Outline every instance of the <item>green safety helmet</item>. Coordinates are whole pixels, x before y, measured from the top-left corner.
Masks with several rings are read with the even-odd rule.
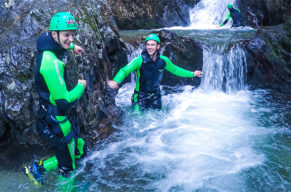
[[[153,40],[159,43],[160,45],[160,40],[158,36],[156,34],[152,33],[153,34],[150,34],[146,37],[145,42],[147,42],[149,40]]]
[[[60,12],[58,13],[57,13],[52,17],[50,22],[49,29],[50,31],[54,31],[71,30],[77,30],[77,26],[75,18],[69,13],[65,12]]]
[[[227,7],[228,9],[233,8],[233,5],[232,4],[228,4]]]

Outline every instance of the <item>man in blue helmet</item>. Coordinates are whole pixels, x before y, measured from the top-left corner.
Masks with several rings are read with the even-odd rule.
[[[233,21],[232,26],[233,27],[235,27],[244,26],[241,14],[241,11],[239,9],[235,9],[232,4],[228,4],[227,7],[229,11],[229,12],[226,18],[222,24],[220,25],[221,27],[225,25],[228,21],[230,18],[231,17]]]
[[[142,51],[141,55],[137,57],[124,67],[119,70],[119,71],[112,80],[108,81],[108,86],[113,89],[118,89],[120,84],[131,72],[135,71],[137,78],[136,85],[132,99],[132,103],[134,111],[139,111],[145,109],[161,109],[162,106],[160,88],[160,82],[162,79],[163,71],[166,70],[173,74],[178,76],[191,78],[196,77],[202,77],[202,72],[198,70],[194,71],[194,72],[183,69],[173,64],[168,57],[161,55],[159,51],[160,49],[160,40],[157,35],[152,33],[147,36],[145,40],[146,45],[146,49]]]

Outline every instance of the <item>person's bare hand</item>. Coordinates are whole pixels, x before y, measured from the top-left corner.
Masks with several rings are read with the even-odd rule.
[[[74,45],[74,51],[76,54],[81,55],[83,52],[84,54],[84,49],[81,47],[77,45]]]
[[[112,89],[118,89],[119,88],[119,84],[117,82],[113,80],[109,80],[108,82],[107,80],[107,85]]]
[[[87,84],[86,80],[80,80],[79,78],[78,83],[81,82],[83,85],[85,89],[87,85]]]
[[[194,76],[192,77],[198,76],[196,77],[201,77],[203,74],[201,71],[197,70],[195,71],[194,72]]]

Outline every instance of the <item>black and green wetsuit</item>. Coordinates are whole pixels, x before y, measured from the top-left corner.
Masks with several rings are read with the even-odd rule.
[[[38,129],[41,135],[45,136],[52,146],[55,152],[55,156],[42,162],[45,170],[49,170],[58,167],[62,177],[69,177],[75,168],[75,160],[77,156],[78,158],[77,151],[81,156],[84,152],[84,146],[85,144],[83,139],[79,137],[79,128],[75,120],[69,116],[70,111],[75,101],[81,97],[84,91],[84,87],[82,83],[79,83],[69,92],[66,85],[67,84],[65,63],[61,60],[65,58],[66,49],[64,49],[57,43],[53,39],[50,32],[45,32],[37,39],[37,49],[38,53],[37,57],[35,73],[35,82],[36,90],[40,97],[40,108],[38,112]]]
[[[238,9],[232,8],[228,8],[229,10],[229,12],[226,18],[222,24],[220,25],[223,26],[227,23],[230,18],[231,17],[233,21],[232,26],[233,27],[235,27],[244,26],[241,14],[241,11]]]
[[[146,108],[160,109],[162,105],[161,99],[160,88],[160,84],[163,75],[163,71],[166,70],[177,76],[186,77],[192,78],[194,74],[190,71],[181,68],[173,64],[168,57],[158,54],[156,62],[152,60],[145,49],[140,56],[137,57],[132,61],[124,67],[117,73],[113,79],[115,81],[119,84],[132,72],[134,71],[136,72],[137,80],[136,85],[132,99],[132,103],[135,111],[140,108]]]

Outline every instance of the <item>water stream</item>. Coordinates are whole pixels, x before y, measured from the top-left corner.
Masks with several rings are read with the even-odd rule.
[[[236,1],[230,0],[223,1],[217,0],[202,0],[191,10],[190,11],[190,17],[191,23],[190,28],[206,29],[217,28],[224,20],[225,19],[228,12],[226,5],[229,3],[233,3]],[[227,27],[231,26],[228,22]]]
[[[134,115],[131,110],[130,98],[134,88],[135,82],[125,84],[120,90],[115,102],[124,110],[124,123],[116,128],[120,130],[110,137],[109,141],[102,144],[89,158],[87,162],[91,170],[90,174],[84,174],[85,179],[92,181],[88,191],[155,191],[159,192],[178,191],[214,192],[235,191],[291,191],[290,160],[291,162],[290,123],[288,116],[290,109],[290,102],[280,94],[269,90],[249,90],[246,84],[246,75],[247,71],[246,54],[240,46],[240,41],[254,37],[256,30],[249,27],[234,29],[229,25],[224,28],[216,29],[217,19],[213,20],[202,27],[192,17],[192,25],[186,28],[176,27],[169,29],[181,36],[193,37],[203,45],[203,76],[201,84],[198,89],[188,86],[170,87],[162,86],[163,100],[163,109],[159,111],[149,111],[141,115]],[[121,31],[122,37],[139,37],[150,32],[143,30],[136,31]],[[210,1],[215,4],[219,1]]]
[[[96,149],[90,152],[87,158],[79,163],[76,175],[77,184],[80,191],[151,191],[160,192],[177,191],[214,192],[291,191],[291,172],[290,168],[291,156],[290,101],[279,93],[269,90],[250,90],[246,84],[246,55],[240,47],[239,40],[252,38],[256,31],[249,28],[235,30],[228,27],[221,29],[212,29],[218,23],[216,18],[212,20],[210,29],[192,29],[197,23],[194,18],[192,28],[183,29],[171,28],[179,35],[192,37],[202,43],[204,48],[203,69],[203,76],[201,85],[195,90],[193,86],[162,87],[162,96],[163,108],[159,111],[148,111],[140,115],[132,113],[130,100],[134,87],[134,82],[128,83],[123,86],[116,97],[116,104],[122,108],[124,115],[122,124],[115,127],[117,131],[107,139],[98,143]],[[0,181],[1,191],[40,191],[35,187],[17,169],[10,170],[0,169]],[[55,191],[56,173],[48,173],[47,182],[42,186],[41,191]],[[140,30],[136,31],[121,31],[122,36],[137,36],[147,34],[148,31]],[[218,1],[203,1],[201,2],[214,4]],[[222,10],[216,15],[222,15]],[[134,57],[138,52],[129,57]]]
[[[150,111],[140,116],[134,115],[131,111],[130,97],[134,88],[134,82],[125,84],[119,91],[116,102],[124,111],[124,122],[122,126],[116,127],[119,131],[112,136],[110,140],[98,148],[86,162],[92,166],[90,174],[86,174],[86,180],[91,179],[90,191],[100,190],[105,191],[217,191],[290,191],[290,157],[290,121],[287,116],[290,109],[290,102],[280,94],[266,90],[249,90],[245,83],[246,77],[246,55],[236,42],[253,35],[254,30],[243,30],[239,34],[231,29],[224,31],[193,30],[175,31],[178,35],[192,36],[200,41],[207,40],[204,44],[203,78],[200,86],[197,90],[190,86],[170,87],[163,86],[163,109],[159,111]],[[226,44],[229,40],[235,45],[230,49],[226,51],[222,38]],[[143,32],[125,31],[123,35],[137,35]],[[225,33],[222,37],[212,38],[215,33]],[[236,37],[230,40],[235,32]],[[282,111],[282,107],[287,109]]]

